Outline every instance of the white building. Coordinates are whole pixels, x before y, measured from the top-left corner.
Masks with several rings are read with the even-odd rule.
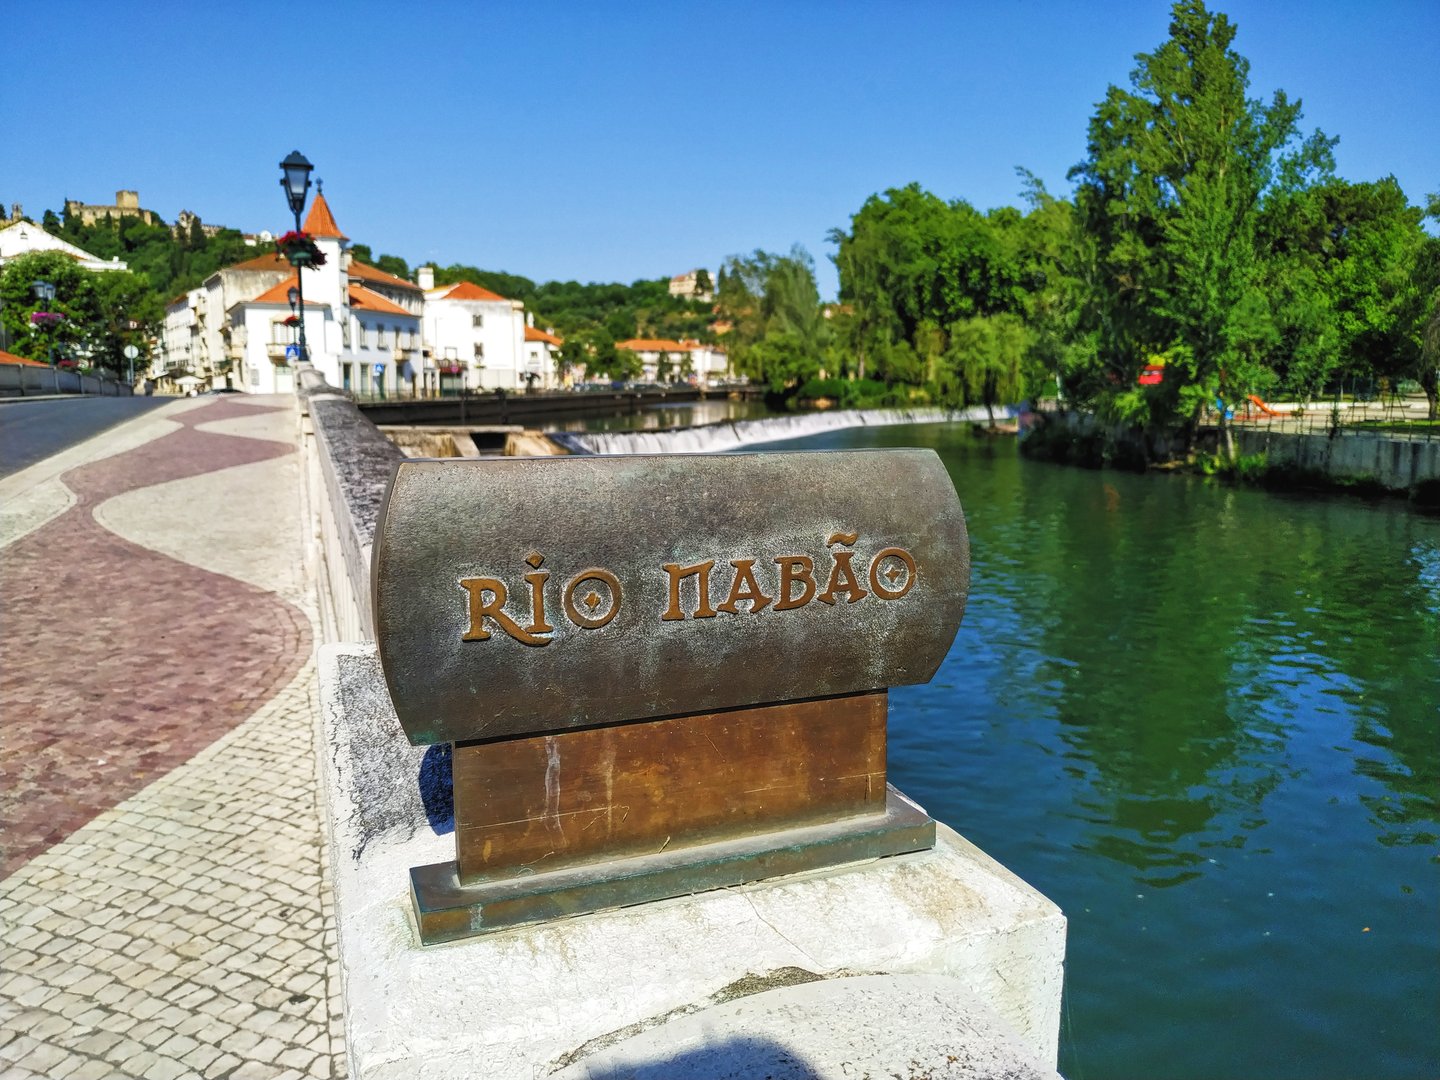
[[[238,303],[252,299],[293,276],[294,270],[281,256],[269,253],[217,271],[200,285],[173,299],[166,307],[161,339],[161,371],[167,375],[194,374],[206,385],[244,389],[243,350],[234,337],[227,312]]]
[[[411,394],[422,379],[421,316],[425,297],[417,286],[353,259],[346,249],[348,240],[337,226],[327,200],[319,192],[303,226],[325,258],[323,265],[290,270],[279,280],[259,292],[233,300],[224,307],[223,323],[228,354],[237,368],[231,379],[236,388],[257,393],[285,393],[293,390],[297,349],[302,316],[309,359],[331,384],[361,394]],[[301,286],[303,275],[304,313],[292,309],[289,293]]]
[[[360,395],[433,394],[443,391],[548,388],[558,385],[555,360],[560,338],[528,326],[523,305],[469,282],[435,288],[431,267],[417,270],[418,285],[353,259],[322,191],[317,195],[303,226],[324,256],[324,266],[303,268],[304,328],[310,360],[332,384]],[[218,272],[167,305],[162,344],[165,370],[175,376],[194,374],[206,384],[259,393],[286,393],[294,388],[294,364],[301,314],[291,308],[289,292],[300,285],[297,273],[280,255],[266,254]]]
[[[16,210],[17,218],[0,227],[0,267],[12,259],[39,252],[53,251],[68,255],[84,270],[94,271],[127,270],[128,264],[117,257],[110,260],[102,260],[78,247],[48,233],[40,226],[18,216],[19,210],[17,205]]]
[[[671,277],[668,288],[669,295],[706,302],[713,299],[713,284],[708,271],[700,268]],[[705,284],[701,280],[701,274],[705,274]]]
[[[617,343],[617,349],[634,353],[642,364],[641,382],[691,382],[701,387],[731,378],[728,356],[723,349],[706,345],[694,340],[676,341],[667,339],[631,339]]]
[[[564,341],[552,332],[535,328],[532,315],[527,317],[524,334],[525,352],[524,376],[539,389],[551,389],[571,385],[574,373],[567,373],[563,379],[560,375],[557,354]]]
[[[433,288],[433,269],[424,266],[417,272],[424,291],[424,335],[429,354],[426,374],[436,373],[431,389],[513,390],[525,388],[525,317],[523,303],[505,298],[469,281]]]

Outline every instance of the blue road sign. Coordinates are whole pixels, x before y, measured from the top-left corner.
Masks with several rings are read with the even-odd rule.
[[[382,363],[376,363],[373,369],[375,375],[380,376],[385,373],[385,365]]]
[[[287,360],[299,360],[300,356],[300,349],[298,344],[287,344],[285,350],[285,355]]]

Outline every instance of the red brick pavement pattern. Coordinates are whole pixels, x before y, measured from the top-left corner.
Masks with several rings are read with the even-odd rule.
[[[295,452],[278,442],[195,431],[196,424],[255,414],[255,407],[220,401],[176,416],[185,427],[120,455],[70,470],[61,479],[77,495],[77,505],[0,553],[0,606],[5,622],[0,641],[0,878],[178,765],[237,725],[292,679],[311,649],[311,630],[305,614],[270,592],[184,563],[121,539],[94,521],[96,505],[123,492]]]

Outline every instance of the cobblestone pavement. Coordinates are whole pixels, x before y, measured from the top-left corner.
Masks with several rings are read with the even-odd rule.
[[[132,544],[95,521],[94,510],[106,500],[134,490],[295,452],[281,442],[198,431],[195,425],[254,413],[254,407],[225,401],[180,414],[182,428],[126,452],[70,470],[59,479],[78,499],[67,511],[6,547],[0,566],[0,604],[8,626],[0,642],[0,695],[9,717],[0,756],[0,874],[8,874],[27,859],[180,763],[240,721],[290,680],[309,647],[309,625],[302,612],[269,592]]]
[[[15,507],[0,530],[0,594],[5,620],[1,642],[0,819],[6,848],[0,910],[0,1077],[336,1077],[344,1075],[334,942],[316,775],[311,600],[301,565],[300,479],[293,400],[276,398],[177,403],[86,444],[66,472],[0,481],[0,498]]]

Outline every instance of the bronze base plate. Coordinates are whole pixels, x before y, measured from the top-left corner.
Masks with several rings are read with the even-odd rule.
[[[935,844],[935,822],[894,788],[888,786],[885,812],[611,861],[462,886],[455,861],[411,868],[411,895],[422,944],[438,944],[537,922],[686,895],[848,863],[930,849]]]

